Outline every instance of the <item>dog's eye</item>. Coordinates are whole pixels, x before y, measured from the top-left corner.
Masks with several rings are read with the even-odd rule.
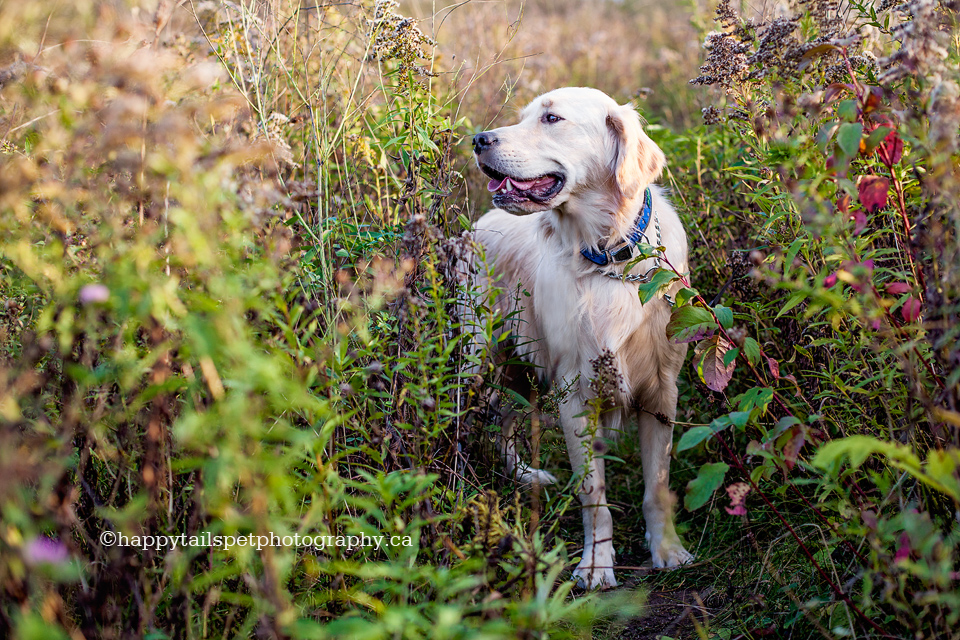
[[[541,119],[543,123],[553,124],[563,120],[563,118],[551,113],[545,113]]]

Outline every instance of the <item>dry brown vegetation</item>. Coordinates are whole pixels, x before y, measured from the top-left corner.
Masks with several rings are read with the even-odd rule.
[[[849,3],[821,0],[739,7],[731,3],[607,2],[379,2],[50,0],[0,3],[0,636],[19,638],[471,638],[475,637],[956,638],[960,622],[960,352],[958,3],[931,0]],[[574,594],[567,580],[577,552],[576,470],[563,467],[562,435],[549,425],[564,390],[514,400],[543,429],[542,460],[565,484],[537,494],[509,482],[491,451],[497,430],[483,403],[496,378],[465,378],[448,266],[466,248],[458,235],[489,202],[468,147],[473,132],[511,121],[513,113],[541,90],[587,84],[637,104],[670,161],[666,181],[689,230],[695,270],[673,336],[706,335],[682,382],[674,481],[683,505],[677,519],[699,562],[672,574],[649,571],[640,525],[639,456],[628,437],[611,456],[619,575],[629,587],[613,594]],[[416,544],[389,549],[221,548],[143,549],[105,545],[103,533],[132,535],[377,534],[409,536]],[[643,619],[637,605],[653,590]]]

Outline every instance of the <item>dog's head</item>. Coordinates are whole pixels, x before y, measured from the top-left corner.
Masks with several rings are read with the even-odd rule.
[[[574,200],[594,200],[612,197],[616,208],[624,207],[639,197],[645,187],[660,175],[665,161],[663,151],[644,133],[638,113],[629,105],[619,105],[603,92],[594,89],[570,87],[552,91],[537,98],[523,110],[518,124],[480,133],[472,139],[478,167],[491,179],[487,188],[492,192],[495,206],[516,213],[529,213],[559,207]]]

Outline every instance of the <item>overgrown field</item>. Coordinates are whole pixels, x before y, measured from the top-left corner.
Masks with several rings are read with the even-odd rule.
[[[364,0],[298,3],[291,0],[7,2],[0,10],[0,638],[172,638],[960,638],[960,4],[953,0],[800,0],[768,6],[630,1],[433,4]],[[682,376],[673,465],[678,527],[697,562],[672,572],[653,571],[643,541],[639,455],[629,436],[607,453],[621,589],[600,593],[578,592],[569,580],[582,543],[576,487],[555,415],[562,388],[513,398],[527,428],[520,447],[561,479],[555,487],[518,486],[506,477],[493,445],[499,428],[485,404],[502,381],[483,355],[465,355],[450,265],[470,249],[460,235],[490,203],[468,148],[472,134],[511,120],[527,99],[554,87],[583,84],[636,103],[669,161],[664,181],[689,233],[693,270],[674,310],[670,336],[693,346]],[[680,275],[664,270],[637,294],[650,300]],[[502,321],[479,304],[488,332]],[[464,374],[477,356],[483,376]]]

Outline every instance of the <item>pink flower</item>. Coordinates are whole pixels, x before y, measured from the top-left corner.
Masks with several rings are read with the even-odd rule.
[[[826,288],[831,288],[835,285],[837,281],[837,277],[836,273],[831,273],[825,277],[823,283]]]
[[[24,550],[24,559],[27,564],[33,566],[40,564],[61,564],[67,560],[69,556],[67,548],[60,540],[56,540],[43,536],[39,536],[28,543]]]
[[[895,554],[894,561],[898,562],[909,559],[911,553],[909,536],[905,532],[900,535],[899,542],[899,546]]]
[[[85,305],[89,304],[106,302],[109,299],[110,291],[105,285],[97,283],[98,284],[90,284],[83,286],[80,290],[78,297],[80,303]]]
[[[745,498],[751,489],[750,485],[744,482],[737,482],[725,488],[731,501],[731,507],[725,507],[726,512],[731,515],[746,515],[747,511],[745,505]]]
[[[862,292],[865,285],[869,283],[872,279],[874,267],[874,262],[871,258],[862,262],[846,261],[841,266],[842,270],[857,276],[857,281],[849,284],[856,292]]]

